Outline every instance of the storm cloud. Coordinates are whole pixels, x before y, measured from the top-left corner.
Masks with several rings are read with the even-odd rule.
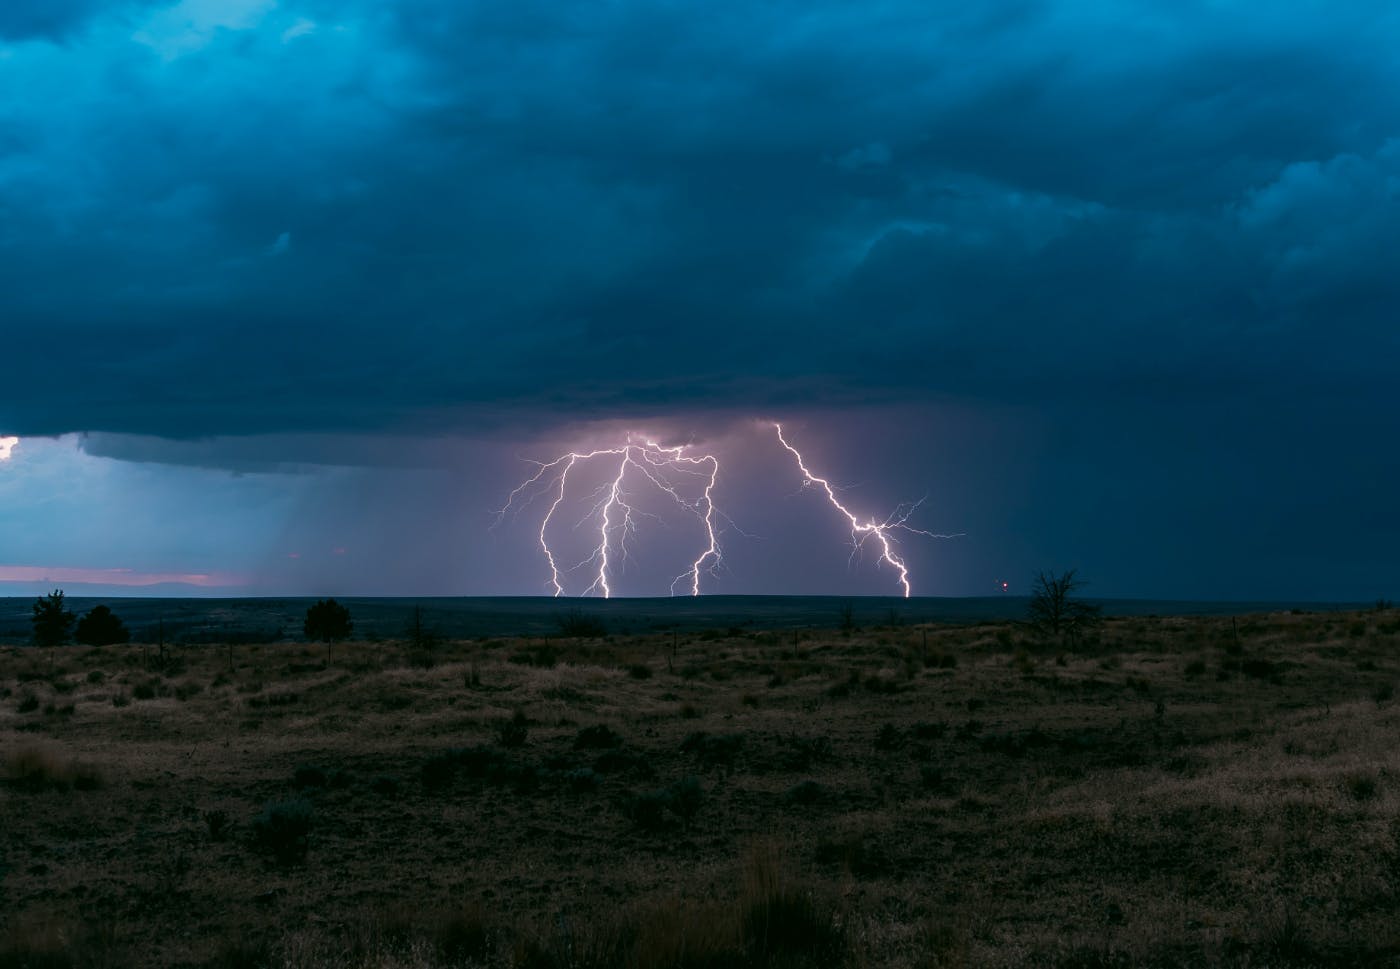
[[[1096,566],[1114,593],[1344,594],[1400,581],[1382,550],[1400,538],[1400,524],[1379,511],[1400,471],[1391,442],[1400,434],[1400,275],[1392,270],[1400,235],[1400,14],[1390,5],[1144,3],[1130,9],[1076,2],[699,4],[319,0],[7,0],[0,14],[0,435],[65,437],[88,457],[306,479],[357,466],[472,483],[478,525],[522,465],[582,430],[644,420],[687,441],[759,416],[807,415],[848,444],[822,456],[838,480],[871,480],[856,441],[875,446],[892,478],[871,506],[888,508],[936,483],[946,510],[935,527],[968,533],[965,592],[1055,561]],[[444,576],[452,553],[442,551],[437,589],[516,581],[485,562]],[[366,522],[397,487],[377,477],[342,503]],[[339,547],[342,523],[322,521],[316,547]]]
[[[0,20],[0,288],[9,365],[0,428],[17,435],[93,431],[176,437],[267,432],[482,428],[504,422],[863,400],[1082,400],[1125,386],[1284,393],[1282,381],[1380,389],[1396,352],[1396,281],[1387,264],[1400,235],[1397,15],[1385,5],[1294,5],[1263,18],[1246,5],[1158,4],[1115,13],[1093,4],[1018,3],[988,13],[964,5],[776,3],[726,12],[701,4],[399,3],[227,0],[91,5],[14,0]]]

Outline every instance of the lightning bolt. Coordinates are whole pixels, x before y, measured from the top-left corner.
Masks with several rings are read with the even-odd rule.
[[[571,451],[548,462],[534,462],[538,470],[513,490],[497,515],[497,525],[508,514],[517,514],[543,495],[553,495],[548,508],[540,523],[537,539],[550,570],[549,584],[555,597],[564,595],[567,576],[580,569],[592,567],[592,579],[581,594],[610,598],[614,592],[610,581],[615,559],[625,563],[628,558],[627,540],[637,529],[637,517],[656,517],[632,507],[630,487],[653,487],[702,524],[707,541],[688,570],[673,578],[670,586],[673,596],[679,586],[689,585],[690,595],[699,596],[702,573],[714,574],[723,560],[714,518],[720,514],[714,503],[713,492],[719,476],[719,461],[713,454],[691,455],[689,445],[664,446],[651,439],[635,439],[631,434],[624,445],[585,452]],[[584,560],[572,566],[562,566],[549,544],[548,533],[557,512],[568,496],[570,472],[581,465],[605,459],[616,461],[616,471],[608,481],[592,495],[592,507],[574,526],[577,530],[595,521],[599,540]],[[682,494],[683,481],[702,488],[700,497],[693,500]]]
[[[895,542],[890,533],[896,529],[933,538],[955,538],[961,535],[941,535],[911,527],[907,523],[912,514],[922,503],[923,498],[916,502],[901,504],[884,522],[871,518],[863,522],[839,500],[835,490],[828,480],[814,474],[807,466],[800,452],[785,438],[781,425],[774,421],[773,426],[783,447],[792,454],[803,477],[803,488],[816,487],[824,491],[829,502],[849,522],[853,547],[852,556],[856,555],[873,536],[880,545],[880,561],[887,562],[896,569],[904,597],[909,598],[911,594],[908,567],[895,551]]]

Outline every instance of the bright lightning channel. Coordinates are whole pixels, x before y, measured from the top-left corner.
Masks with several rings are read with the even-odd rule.
[[[863,522],[839,500],[833,487],[827,479],[815,475],[807,466],[801,453],[785,438],[781,425],[774,421],[773,426],[783,447],[792,454],[803,477],[803,488],[814,487],[823,491],[830,503],[849,522],[853,547],[852,556],[858,553],[872,536],[878,541],[881,553],[880,560],[888,563],[896,569],[904,597],[909,598],[911,594],[908,567],[895,551],[896,544],[890,533],[896,529],[933,538],[953,538],[959,535],[941,535],[908,526],[907,521],[923,501],[903,504],[882,522],[872,518]]]
[[[549,462],[536,462],[538,471],[512,491],[497,515],[497,523],[509,513],[517,513],[542,495],[553,495],[539,528],[538,541],[550,570],[550,585],[556,598],[565,594],[564,580],[577,570],[592,566],[592,580],[581,593],[611,598],[613,590],[610,580],[615,558],[625,563],[628,556],[627,539],[637,531],[636,519],[647,514],[635,508],[629,499],[631,482],[658,489],[703,525],[707,540],[689,569],[672,580],[671,591],[675,596],[678,586],[689,585],[690,595],[699,596],[701,573],[714,574],[723,560],[716,530],[713,491],[719,475],[719,461],[713,454],[690,455],[688,445],[666,447],[650,439],[636,439],[631,434],[624,445],[585,452],[571,451]],[[598,541],[583,561],[571,566],[562,566],[549,544],[548,531],[558,509],[566,498],[570,473],[582,464],[606,458],[616,461],[616,474],[591,496],[595,503],[574,528],[584,527],[591,519],[597,522]],[[699,499],[690,500],[681,493],[682,479],[703,485]]]

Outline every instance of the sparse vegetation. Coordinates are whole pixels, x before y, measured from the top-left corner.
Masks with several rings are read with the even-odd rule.
[[[911,622],[854,630],[757,631],[439,642],[426,666],[406,640],[340,646],[333,666],[315,646],[184,645],[160,663],[143,645],[0,650],[0,870],[4,872],[0,965],[501,968],[555,966],[640,969],[992,966],[1200,967],[1390,965],[1400,959],[1395,830],[1400,629],[1370,611],[1207,619],[1105,619],[1071,648],[1044,649],[1020,625],[924,626]],[[89,930],[97,912],[123,912],[118,930],[99,938]]]

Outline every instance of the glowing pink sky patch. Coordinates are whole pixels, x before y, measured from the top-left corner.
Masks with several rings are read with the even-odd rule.
[[[247,579],[241,576],[223,573],[184,573],[144,572],[131,569],[103,569],[9,565],[0,565],[0,582],[55,583],[96,584],[137,587],[164,584],[181,584],[207,588],[246,585]]]

